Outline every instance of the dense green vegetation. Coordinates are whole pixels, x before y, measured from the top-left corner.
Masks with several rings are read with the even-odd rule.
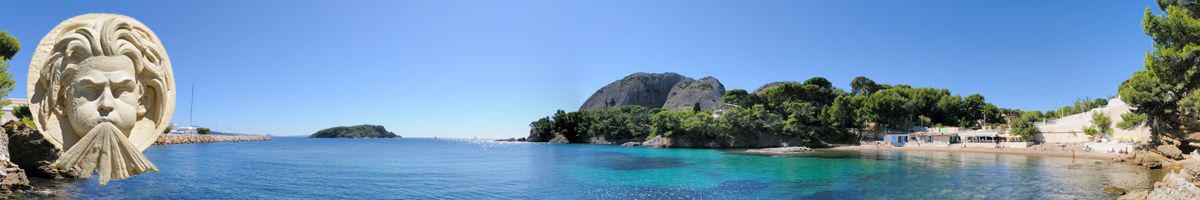
[[[1166,14],[1154,14],[1148,9],[1144,12],[1143,27],[1145,32],[1153,38],[1153,51],[1146,55],[1144,69],[1135,73],[1120,85],[1119,90],[1120,97],[1134,108],[1133,113],[1146,116],[1144,122],[1151,130],[1151,140],[1155,143],[1168,143],[1178,146],[1191,146],[1184,134],[1200,131],[1200,79],[1195,78],[1200,74],[1200,65],[1196,64],[1200,56],[1200,4],[1187,1],[1158,0],[1158,5]],[[1200,142],[1200,138],[1192,138],[1190,142]],[[1184,148],[1186,152],[1192,148]]]
[[[826,78],[815,77],[802,82],[778,82],[769,84],[752,93],[739,89],[728,90],[723,97],[723,103],[733,105],[719,117],[713,117],[710,111],[698,110],[679,112],[628,105],[611,109],[570,112],[559,110],[554,115],[531,122],[530,141],[547,141],[560,134],[571,142],[588,142],[589,138],[604,137],[606,141],[638,141],[659,136],[686,139],[711,146],[730,147],[753,146],[751,140],[784,140],[811,144],[834,143],[852,143],[860,140],[860,131],[904,130],[914,126],[951,126],[978,127],[988,124],[1006,123],[1006,115],[1017,111],[1002,109],[985,101],[982,95],[975,94],[965,97],[951,94],[950,90],[933,88],[914,88],[910,86],[878,84],[865,77],[857,77],[851,83],[851,92],[836,88]]]
[[[200,134],[204,135],[209,134],[211,133],[211,129],[205,128],[198,128],[197,131],[198,134]]]
[[[35,125],[32,120],[32,114],[30,108],[27,106],[23,105],[21,106],[15,106],[13,109],[13,116],[19,121],[24,124],[30,127],[35,127]]]
[[[1113,97],[1108,97],[1106,98],[1102,98],[1088,99],[1088,98],[1076,100],[1073,105],[1069,105],[1055,110],[1051,110],[1044,113],[1045,118],[1050,119],[1054,119],[1076,114],[1086,112],[1096,108],[1105,107],[1108,103],[1108,99],[1111,99]]]

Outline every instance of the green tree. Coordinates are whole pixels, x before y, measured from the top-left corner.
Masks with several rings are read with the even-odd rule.
[[[683,113],[688,115],[683,119],[681,126],[687,137],[698,138],[712,142],[717,142],[718,145],[726,146],[731,145],[727,142],[718,142],[721,141],[730,141],[734,138],[729,134],[729,129],[727,125],[718,119],[711,117],[709,113],[705,112],[698,113]]]
[[[867,121],[874,122],[885,128],[894,129],[900,129],[907,128],[912,119],[911,112],[912,109],[908,107],[908,99],[901,94],[901,88],[892,88],[879,91],[871,95],[864,101],[862,109],[859,114],[864,117]]]
[[[20,106],[15,106],[13,109],[13,114],[15,118],[21,119],[28,118],[32,118],[32,114],[29,107],[26,105],[22,105]]]
[[[21,48],[21,46],[18,39],[10,34],[6,31],[0,31],[0,97],[6,97],[14,89],[15,81],[13,78],[13,74],[8,70],[9,66],[8,62]],[[11,102],[6,99],[0,101],[0,106],[6,106]]]
[[[1143,123],[1147,119],[1146,115],[1142,114],[1132,113],[1126,113],[1121,115],[1122,121],[1117,124],[1117,127],[1126,130],[1130,130],[1134,128]]]
[[[784,104],[784,113],[787,113],[786,118],[783,122],[783,130],[781,134],[790,136],[795,134],[808,132],[815,127],[822,126],[820,116],[819,118],[820,109],[808,103],[802,102],[789,102]]]
[[[556,129],[553,122],[551,117],[544,117],[540,119],[530,123],[530,134],[527,139],[531,141],[541,142],[550,141],[553,137],[553,133]]]
[[[1094,137],[1103,137],[1110,136],[1113,132],[1111,119],[1108,115],[1102,112],[1095,112],[1092,117],[1091,121],[1092,125],[1084,128],[1084,132],[1088,135]]]
[[[1146,116],[1145,124],[1151,129],[1152,142],[1157,143],[1167,142],[1179,146],[1185,146],[1184,133],[1200,131],[1200,101],[1193,100],[1200,98],[1200,79],[1196,78],[1200,73],[1196,60],[1200,59],[1200,23],[1196,12],[1200,10],[1200,5],[1190,1],[1158,0],[1159,8],[1166,12],[1158,16],[1148,9],[1144,12],[1143,27],[1145,32],[1153,38],[1154,50],[1146,56],[1143,70],[1134,73],[1132,77],[1123,82],[1119,88],[1120,98],[1135,108],[1132,112]]]
[[[1036,122],[1043,120],[1043,114],[1038,111],[1028,111],[1023,113],[1017,118],[1009,122],[1010,128],[1010,134],[1020,136],[1027,139],[1032,138],[1035,134],[1039,132],[1035,125]]]
[[[962,97],[957,95],[945,95],[940,98],[937,103],[935,109],[934,117],[940,119],[942,125],[949,125],[954,126],[962,123],[961,115],[965,114],[964,107],[964,103]]]
[[[963,102],[964,109],[961,118],[961,122],[960,126],[969,127],[980,125],[982,125],[978,123],[986,116],[985,109],[986,103],[985,99],[982,95],[978,94],[973,94],[966,97]]]
[[[687,114],[676,112],[662,111],[656,113],[651,116],[651,136],[647,137],[652,137],[655,135],[661,135],[665,137],[670,137],[677,133],[684,133],[683,121],[689,116]]]
[[[858,95],[843,95],[837,97],[831,105],[822,111],[822,116],[826,124],[838,128],[861,128],[863,125],[862,117],[858,116],[856,110],[862,106],[867,97]]]
[[[211,130],[207,128],[198,128],[197,131],[198,134],[207,135],[205,134],[210,134],[211,132]]]
[[[869,95],[882,89],[880,85],[868,78],[863,76],[855,77],[851,82],[851,89],[852,87],[851,93],[855,95],[869,96]]]
[[[783,118],[777,114],[769,111],[763,105],[759,104],[746,108],[741,108],[730,110],[723,116],[731,131],[739,135],[772,134],[777,134],[781,132]]]
[[[0,30],[0,57],[6,58],[1,60],[7,60],[12,58],[22,48],[17,38],[13,36],[6,30]]]
[[[733,89],[726,92],[722,98],[722,100],[724,103],[736,105],[740,107],[748,107],[752,106],[757,103],[755,100],[756,97],[749,94],[746,90],[740,89]]]
[[[565,137],[572,142],[577,142],[581,138],[579,134],[581,119],[584,114],[577,112],[568,113],[562,110],[558,110],[552,117],[553,126],[555,129],[551,132],[561,134]]]

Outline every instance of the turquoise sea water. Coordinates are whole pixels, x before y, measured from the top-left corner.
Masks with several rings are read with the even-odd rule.
[[[162,170],[99,186],[95,179],[72,182],[61,187],[65,192],[62,197],[86,199],[105,198],[128,199],[423,199],[438,198],[461,199],[868,199],[1107,199],[1101,190],[1104,186],[1149,187],[1151,172],[1126,165],[1079,159],[973,153],[824,151],[805,156],[778,157],[737,154],[719,150],[631,148],[605,145],[563,145],[462,140],[408,139],[318,139],[281,137],[270,141],[172,145],[151,147],[144,152]]]

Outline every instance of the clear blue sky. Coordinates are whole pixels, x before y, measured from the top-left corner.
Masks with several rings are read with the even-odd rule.
[[[959,94],[980,93],[1001,107],[1046,110],[1070,104],[1074,99],[1115,94],[1117,85],[1138,69],[1152,44],[1139,25],[1145,8],[1157,9],[1150,0],[1120,1],[772,1],[442,1],[238,1],[158,1],[80,2],[30,1],[8,2],[0,10],[0,27],[18,36],[24,47],[11,62],[19,86],[9,97],[26,98],[25,77],[35,43],[60,21],[80,14],[96,12],[124,14],[144,22],[162,38],[173,64],[178,92],[174,123],[187,124],[190,108],[195,107],[194,123],[224,131],[284,135],[305,135],[330,126],[378,123],[403,136],[478,137],[526,136],[529,122],[552,113],[557,109],[575,110],[597,88],[633,72],[676,72],[697,78],[710,75],[719,78],[727,88],[752,89],[767,82],[824,76],[844,89],[855,76],[867,76],[879,82],[948,88]],[[189,104],[192,83],[196,84],[195,105]]]

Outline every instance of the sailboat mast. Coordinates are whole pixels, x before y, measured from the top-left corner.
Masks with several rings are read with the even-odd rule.
[[[193,121],[194,113],[194,98],[195,86],[195,82],[193,82],[191,86],[189,108],[189,126],[193,126],[194,127]]]

